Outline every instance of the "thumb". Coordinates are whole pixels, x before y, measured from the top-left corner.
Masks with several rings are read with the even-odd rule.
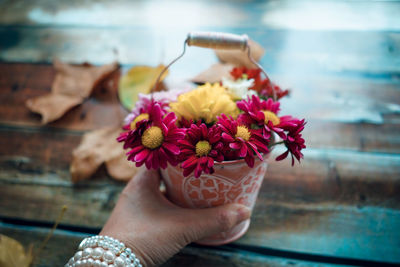
[[[249,208],[240,204],[227,204],[220,206],[211,208],[199,209],[193,209],[185,210],[183,215],[187,223],[186,227],[187,231],[185,235],[185,241],[188,243],[199,240],[206,237],[230,230],[232,228],[238,224],[250,218],[251,212]]]

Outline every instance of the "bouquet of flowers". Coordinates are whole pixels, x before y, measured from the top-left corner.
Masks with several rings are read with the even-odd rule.
[[[180,167],[185,177],[192,174],[197,178],[203,174],[213,174],[215,162],[219,162],[243,159],[251,169],[256,160],[264,161],[263,155],[268,154],[273,146],[280,144],[286,146],[286,151],[275,159],[283,160],[290,154],[293,166],[296,158],[299,162],[303,158],[302,149],[306,148],[302,133],[306,121],[289,116],[279,116],[280,106],[279,100],[289,94],[289,90],[283,90],[267,78],[261,78],[261,70],[242,68],[232,68],[231,77],[223,78],[221,82],[212,84],[207,83],[189,91],[170,91],[156,92],[149,95],[140,95],[135,108],[128,116],[125,121],[124,132],[119,135],[118,142],[124,142],[124,149],[130,149],[127,153],[128,160],[135,162],[137,167],[144,165],[149,169],[165,169],[169,164]]]

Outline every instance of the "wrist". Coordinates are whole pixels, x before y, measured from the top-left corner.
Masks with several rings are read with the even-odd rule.
[[[139,244],[140,242],[135,240],[131,240],[131,238],[126,238],[128,237],[124,234],[117,232],[111,231],[107,231],[104,229],[98,234],[101,236],[108,236],[116,239],[120,241],[128,248],[133,252],[135,256],[139,261],[141,263],[142,267],[152,266],[154,265],[150,263],[153,261],[149,261],[146,256],[142,251]]]
[[[142,267],[140,261],[132,251],[132,250],[123,243],[116,239],[108,236],[93,236],[84,239],[80,244],[78,250],[65,266],[68,267],[72,266],[76,267],[87,266],[94,266],[105,267],[109,266],[116,267],[120,267],[124,266],[129,267]]]

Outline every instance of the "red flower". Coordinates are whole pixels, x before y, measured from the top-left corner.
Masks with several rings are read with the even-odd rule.
[[[285,96],[289,94],[289,90],[283,90],[277,85],[272,82],[267,78],[263,79],[261,77],[261,69],[247,69],[246,67],[234,68],[230,73],[235,80],[244,78],[249,79],[254,79],[254,85],[248,89],[257,91],[260,95],[266,98],[272,98],[275,92],[277,99],[278,100]]]
[[[221,130],[217,127],[215,125],[208,129],[206,125],[203,123],[199,125],[193,124],[187,130],[185,139],[179,141],[179,145],[181,152],[179,158],[182,163],[183,173],[185,177],[194,171],[194,175],[197,179],[203,171],[207,174],[210,174],[214,172],[214,161],[220,162],[224,160],[223,154],[221,153],[223,145],[221,141]]]
[[[162,110],[160,104],[156,102],[149,106],[148,113],[149,119],[144,119],[136,123],[135,128],[127,132],[122,133],[117,140],[120,142],[124,142],[124,149],[130,148],[131,150],[127,153],[128,157],[128,160],[135,162],[137,167],[145,164],[148,169],[157,169],[160,167],[164,169],[167,167],[167,162],[174,166],[175,166],[179,163],[177,157],[181,151],[177,145],[178,141],[184,138],[184,131],[178,128],[175,124],[177,118],[174,113],[167,113],[163,119],[162,114]]]
[[[238,157],[244,158],[249,167],[254,167],[254,152],[260,160],[263,160],[261,153],[268,153],[269,151],[267,146],[268,144],[268,139],[264,139],[260,131],[248,128],[245,124],[240,124],[236,121],[231,118],[230,119],[223,113],[218,119],[217,125],[222,128],[222,140],[226,143],[229,148],[236,151]]]
[[[293,118],[290,116],[286,116],[278,117],[277,114],[280,109],[280,102],[275,102],[271,99],[265,100],[260,100],[259,96],[254,95],[251,98],[251,99],[239,101],[237,103],[238,108],[245,112],[239,116],[238,120],[243,123],[249,126],[255,125],[263,129],[263,138],[269,138],[272,131],[276,132],[282,139],[286,139],[286,136],[284,132],[285,128],[296,126],[298,120]]]
[[[302,121],[298,120],[298,124],[296,126],[290,127],[288,129],[287,138],[284,142],[286,147],[287,147],[287,151],[282,154],[275,159],[278,161],[285,159],[288,155],[290,151],[290,153],[292,157],[292,165],[294,165],[294,158],[296,158],[300,163],[300,159],[303,158],[303,154],[301,152],[302,149],[306,148],[305,141],[302,137],[301,133],[304,128],[305,123],[304,118]]]

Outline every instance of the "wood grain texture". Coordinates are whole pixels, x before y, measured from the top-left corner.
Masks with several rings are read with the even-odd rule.
[[[179,54],[187,33],[194,28],[177,29],[173,31],[157,28],[150,30],[144,26],[136,28],[122,27],[118,28],[86,27],[79,28],[67,26],[57,27],[38,27],[10,25],[11,26],[0,26],[0,36],[5,37],[0,39],[0,60],[12,62],[52,62],[55,56],[66,62],[79,63],[86,61],[96,64],[106,64],[116,60],[122,64],[143,64],[155,66],[161,63],[167,64]],[[247,34],[254,40],[261,44],[267,52],[261,61],[262,66],[269,72],[292,74],[312,75],[328,73],[335,74],[382,75],[398,77],[400,66],[398,42],[400,38],[399,32],[327,31],[295,31],[276,29],[233,27],[217,27],[215,31],[229,32],[237,34]],[[183,77],[190,78],[217,61],[212,50],[191,48],[185,56],[170,70],[174,77]],[[99,44],[93,47],[93,43]]]
[[[316,263],[307,261],[290,259],[275,257],[242,251],[238,251],[234,252],[216,248],[203,248],[188,246],[161,266],[165,267],[174,266],[192,266],[196,267],[205,266],[250,266],[281,267],[290,265],[293,266],[319,266],[323,267],[334,266],[330,264]],[[89,235],[86,234],[73,232],[64,230],[56,230],[44,250],[35,261],[33,267],[63,266],[75,252],[81,240]],[[16,226],[0,223],[0,231],[1,233],[17,240],[27,248],[31,243],[37,248],[45,238],[49,229],[38,227]],[[337,267],[342,265],[333,265]]]
[[[28,99],[40,96],[50,92],[51,85],[55,76],[55,71],[51,65],[35,64],[6,64],[2,63],[0,69],[0,113],[1,121],[8,124],[40,126],[40,116],[31,112],[26,108],[25,103]],[[94,89],[93,95],[81,105],[70,110],[60,119],[50,124],[51,127],[63,128],[80,131],[99,128],[106,126],[114,126],[119,125],[127,113],[119,103],[116,92],[120,73],[119,71]]]
[[[386,261],[399,262],[400,247],[397,243],[400,220],[400,157],[396,155],[337,150],[307,149],[305,153],[305,160],[299,165],[290,168],[290,162],[272,162],[260,192],[253,216],[253,220],[250,230],[238,243],[262,247],[270,247],[303,252],[372,260],[380,260],[379,255],[386,250]],[[73,185],[70,183],[68,169],[71,156],[69,152],[80,139],[80,133],[72,134],[63,130],[48,130],[34,127],[30,128],[10,127],[0,131],[1,140],[0,175],[0,214],[5,217],[50,222],[63,204],[70,207],[63,224],[100,229],[109,215],[124,184],[111,181],[102,169],[97,172],[94,179]],[[272,159],[283,151],[276,149],[272,155]]]
[[[385,112],[391,113],[384,107],[400,103],[400,84],[395,81],[369,81],[357,79],[310,78],[306,83],[302,78],[276,75],[275,79],[292,88],[292,96],[282,102],[282,108],[285,113],[307,119],[308,123],[304,133],[309,148],[330,148],[347,149],[359,151],[369,151],[395,153],[400,152],[400,137],[397,133],[400,129],[399,119],[400,115],[393,111],[393,118],[385,119]],[[40,120],[39,116],[30,112],[24,105],[27,99],[48,93],[55,74],[51,65],[43,64],[0,64],[0,104],[0,122],[4,125],[19,125],[40,126]],[[118,124],[126,114],[117,99],[116,90],[120,73],[116,73],[107,83],[103,84],[95,91],[94,96],[81,105],[68,112],[62,119],[50,124],[49,130],[53,128],[61,128],[80,132]],[[362,109],[362,114],[349,119],[349,111],[352,107]],[[372,117],[382,121],[378,123],[365,122],[361,120]],[[362,99],[358,102],[351,105],[348,99]],[[360,107],[360,103],[365,103],[363,99],[369,99],[370,103]],[[342,106],[346,106],[344,111]]]

